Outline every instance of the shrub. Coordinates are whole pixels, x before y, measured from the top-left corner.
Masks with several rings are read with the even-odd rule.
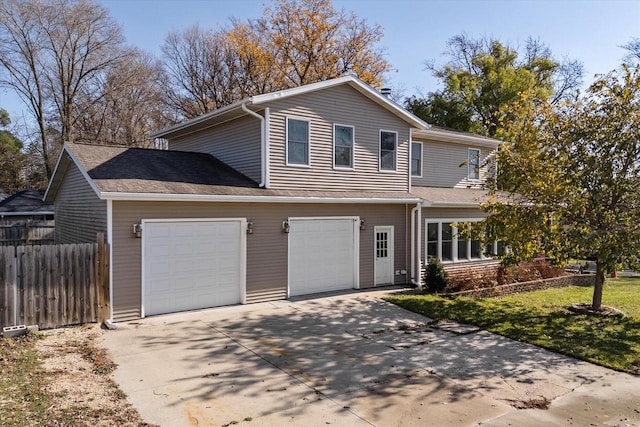
[[[430,256],[424,276],[424,280],[426,288],[429,293],[435,293],[442,292],[446,287],[449,281],[448,275],[439,259]]]

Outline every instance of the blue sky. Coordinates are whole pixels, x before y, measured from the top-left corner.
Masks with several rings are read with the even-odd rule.
[[[589,1],[567,0],[548,1],[506,0],[497,1],[469,0],[437,1],[423,0],[333,0],[334,7],[352,11],[372,24],[381,24],[385,35],[382,42],[388,58],[396,71],[389,73],[388,80],[392,87],[403,88],[405,96],[437,90],[437,83],[424,68],[424,61],[432,59],[441,64],[445,58],[441,54],[445,48],[447,39],[463,32],[473,36],[487,35],[513,45],[522,44],[530,36],[544,41],[558,58],[566,56],[584,62],[588,84],[596,73],[605,73],[617,67],[625,53],[619,46],[628,42],[633,37],[640,37],[640,0],[626,1]],[[265,0],[102,0],[101,3],[109,9],[114,19],[121,24],[128,42],[160,56],[160,47],[169,30],[181,29],[195,23],[205,28],[227,24],[230,18],[247,19],[259,17],[265,4],[271,3]],[[12,93],[0,90],[0,107],[7,109],[14,121],[22,115],[23,107]]]

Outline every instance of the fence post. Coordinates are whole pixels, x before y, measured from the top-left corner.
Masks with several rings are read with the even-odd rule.
[[[27,219],[25,223],[24,228],[25,243],[27,246],[30,242],[30,238],[29,234],[30,230],[29,223],[30,223],[30,219]]]
[[[104,233],[97,233],[97,246],[98,252],[96,273],[97,271],[97,277],[98,297],[99,305],[98,322],[101,322],[110,318],[110,290],[109,288],[108,245],[105,241]]]

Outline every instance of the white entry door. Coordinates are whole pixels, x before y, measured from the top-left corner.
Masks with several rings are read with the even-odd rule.
[[[212,220],[153,220],[143,221],[142,245],[143,249],[143,308],[145,316],[213,307],[241,303],[245,284],[245,254],[246,242],[245,229],[246,219],[218,219]]]
[[[374,228],[375,240],[375,263],[374,267],[375,271],[375,285],[393,284],[394,272],[393,268],[394,266],[394,231],[393,226],[377,226]]]
[[[323,218],[290,218],[289,245],[289,295],[292,296],[347,289],[357,288],[358,278],[358,258],[359,222],[358,218],[330,217]]]

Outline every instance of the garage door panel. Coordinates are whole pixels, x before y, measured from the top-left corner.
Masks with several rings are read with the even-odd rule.
[[[146,222],[143,234],[143,242],[145,249],[145,315],[166,313],[240,303],[241,299],[243,254],[242,249],[241,220],[221,220],[217,221],[174,222]]]
[[[356,279],[356,271],[355,234],[354,219],[296,219],[290,221],[290,230],[289,243],[290,247],[289,264],[289,279],[290,295],[294,296],[336,290],[349,289],[357,286]]]

